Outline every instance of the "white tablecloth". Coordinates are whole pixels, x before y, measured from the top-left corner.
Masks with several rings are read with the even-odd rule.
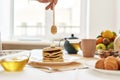
[[[59,72],[51,73],[47,73],[35,68],[27,68],[27,67],[23,70],[25,71],[19,72],[7,72],[1,71],[0,74],[0,80],[120,80],[120,76],[118,75],[114,75],[110,74],[102,73],[88,69],[77,70],[67,71]]]
[[[120,74],[111,74],[99,72],[91,69],[85,69],[75,70],[65,71],[59,72],[49,73],[39,70],[41,69],[30,67],[31,66],[26,66],[23,71],[19,72],[5,72],[1,67],[0,72],[0,80],[120,80]]]

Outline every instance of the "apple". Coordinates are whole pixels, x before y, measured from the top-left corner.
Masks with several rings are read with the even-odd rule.
[[[114,42],[110,42],[107,46],[107,49],[114,49]]]
[[[96,45],[96,50],[101,50],[99,49],[104,50],[106,49],[106,45],[102,43]]]

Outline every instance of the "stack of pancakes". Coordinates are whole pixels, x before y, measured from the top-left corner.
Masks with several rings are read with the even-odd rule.
[[[48,48],[44,48],[43,51],[43,62],[63,62],[63,55],[62,48],[60,47],[46,47]]]

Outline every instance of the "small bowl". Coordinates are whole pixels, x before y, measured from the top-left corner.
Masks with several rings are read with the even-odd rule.
[[[29,58],[30,54],[28,51],[23,51],[25,52],[14,53],[16,54],[11,54],[0,57],[0,63],[3,69],[8,72],[15,72],[22,71],[27,63],[28,63]]]
[[[107,58],[105,57],[111,56],[118,57],[119,55],[119,51],[115,51],[111,49],[109,50],[98,50],[97,52],[101,59],[102,58]]]

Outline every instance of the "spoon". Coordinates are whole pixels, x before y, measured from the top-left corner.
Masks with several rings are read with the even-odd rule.
[[[57,32],[57,28],[55,24],[55,14],[54,3],[53,4],[53,25],[51,27],[51,32],[52,34],[56,34]]]

